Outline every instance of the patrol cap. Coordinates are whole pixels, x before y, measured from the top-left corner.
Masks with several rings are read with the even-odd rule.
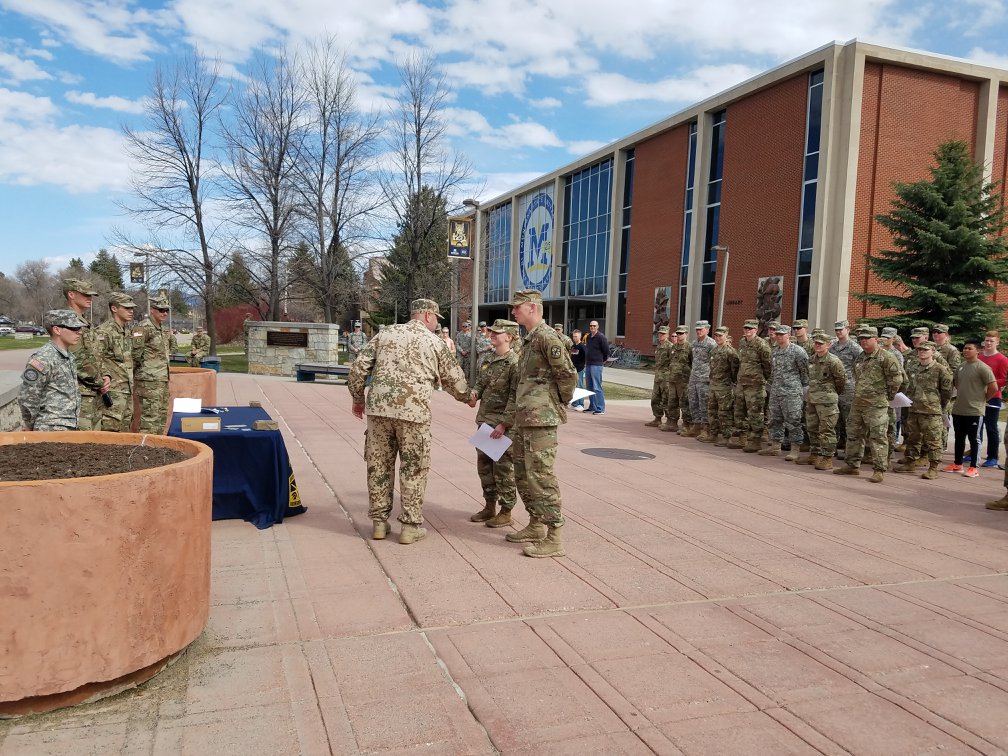
[[[922,337],[926,338],[929,334],[929,330],[925,327],[917,327],[911,330],[911,337]]]
[[[412,300],[411,307],[411,312],[433,312],[439,319],[443,317],[441,314],[439,306],[434,300],[422,298]]]
[[[161,310],[166,310],[170,309],[170,303],[167,297],[161,296],[157,296],[150,299],[149,302],[150,307]]]
[[[92,284],[85,280],[73,278],[63,279],[62,286],[64,296],[71,291],[75,291],[82,294],[93,296],[99,295]]]
[[[808,319],[799,319],[795,320],[792,326],[793,329],[808,328]]]
[[[878,336],[878,331],[875,327],[871,326],[859,326],[857,333],[857,338],[874,338]]]
[[[487,327],[487,322],[485,321],[480,321],[478,325],[479,328],[483,328]]]
[[[721,335],[725,335],[729,334],[729,329],[725,326],[720,326],[715,329],[715,334]]]
[[[938,323],[933,326],[932,331],[940,333],[949,333],[949,327],[945,324]]]
[[[934,351],[936,348],[936,344],[929,340],[925,340],[916,346],[916,350],[925,349]]]
[[[463,324],[463,327],[471,327],[472,324],[470,320],[466,320]]]
[[[48,329],[53,326],[57,326],[69,328],[84,328],[87,324],[73,310],[65,309],[58,309],[56,310],[50,310],[45,313],[43,319],[43,326]]]
[[[696,329],[708,328],[706,329],[710,329],[710,323],[706,320],[697,320],[694,327]]]
[[[822,331],[818,331],[812,336],[812,340],[816,343],[830,343],[831,339],[829,335]]]
[[[759,326],[759,321],[754,319],[749,319],[744,322],[743,328],[748,329],[757,329]]]
[[[687,327],[684,325],[678,325],[675,332],[677,334],[686,334],[689,332]]]
[[[849,328],[849,324],[848,320],[844,319],[845,320],[837,320],[834,326],[834,330],[839,330],[845,328]]]
[[[497,319],[490,328],[490,331],[496,333],[507,333],[515,337],[518,337],[518,323],[504,319]]]
[[[791,331],[791,327],[783,324],[778,324],[776,327],[774,332],[778,335],[789,335]]]
[[[515,292],[511,302],[511,306],[518,306],[524,303],[529,302],[540,304],[542,303],[542,295],[541,291],[529,289],[531,290],[520,290]]]
[[[555,323],[553,326],[554,329],[562,330],[563,329],[563,325],[560,323]]]
[[[662,334],[668,334],[669,332],[669,327],[667,326],[661,326],[657,329],[657,333]]]
[[[832,340],[832,338],[826,331],[821,328],[815,328],[812,332],[812,336],[821,335],[826,336],[827,340]]]
[[[881,332],[881,337],[886,338],[894,338],[897,334],[897,329],[893,327],[884,327]]]
[[[121,307],[130,308],[135,308],[136,304],[130,295],[123,292],[114,292],[109,295],[109,304]]]
[[[354,321],[353,323],[353,327],[362,327],[362,325],[361,321]]]

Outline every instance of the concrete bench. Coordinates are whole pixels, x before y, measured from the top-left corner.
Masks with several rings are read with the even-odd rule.
[[[316,363],[301,363],[294,366],[297,382],[311,382],[315,380],[316,374],[328,375],[346,379],[350,371],[350,365],[335,365]]]

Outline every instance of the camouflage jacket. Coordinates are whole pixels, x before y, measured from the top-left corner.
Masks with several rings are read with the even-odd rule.
[[[847,344],[842,344],[838,341],[833,342],[829,348],[829,353],[834,355],[839,358],[844,367],[847,377],[847,384],[845,390],[847,392],[854,388],[854,376],[853,367],[856,359],[863,351],[859,344],[849,338]]]
[[[190,348],[190,354],[194,356],[198,359],[205,357],[209,354],[210,346],[210,337],[205,333],[203,334],[197,334],[192,337]]]
[[[139,347],[135,345],[133,349],[134,371],[135,380],[167,382],[169,377],[169,362],[171,333],[167,328],[155,324],[149,316],[133,332],[141,331],[143,335],[143,340]]]
[[[77,430],[81,400],[74,358],[50,341],[31,356],[22,375],[22,383],[18,398],[24,428],[39,431]]]
[[[472,347],[472,333],[466,333],[460,330],[456,335],[454,339],[456,346],[457,352],[462,359],[467,359]]]
[[[663,343],[659,342],[656,346],[654,368],[655,366],[655,381],[668,381],[671,376],[674,347],[671,341],[667,340]]]
[[[709,382],[710,357],[711,353],[716,346],[714,339],[708,336],[701,340],[697,340],[693,342],[691,346],[692,352],[692,368],[689,380],[693,383],[699,382],[704,383]]]
[[[672,351],[670,361],[669,378],[670,382],[684,383],[689,381],[692,370],[693,353],[690,344],[671,344]]]
[[[838,395],[844,392],[846,384],[846,373],[842,364],[836,356],[828,352],[823,356],[813,355],[809,362],[808,369],[808,385],[807,402],[811,404],[836,404],[838,400]]]
[[[374,336],[352,364],[348,378],[348,385],[354,404],[365,404],[365,414],[404,420],[419,423],[429,423],[431,419],[430,398],[435,385],[439,380],[442,387],[460,401],[468,401],[470,394],[466,377],[444,341],[430,331],[419,320],[411,320],[405,324],[389,326]],[[370,375],[371,383],[365,402],[365,384]]]
[[[570,357],[556,333],[543,321],[524,337],[518,365],[518,379],[515,391],[510,398],[506,412],[507,418],[506,427],[551,427],[567,422],[566,406],[571,400],[577,381],[577,374]]]
[[[100,388],[103,381],[103,373],[101,367],[101,357],[96,336],[96,329],[83,314],[77,315],[89,324],[82,329],[80,342],[72,350],[80,393],[85,396],[95,396]]]
[[[773,368],[770,391],[774,395],[793,393],[801,394],[803,387],[808,385],[808,356],[803,348],[791,342],[786,349],[778,348],[772,350],[772,358]]]
[[[508,403],[517,386],[518,374],[518,356],[512,349],[502,355],[494,355],[480,369],[473,390],[480,402],[476,418],[477,423],[486,423],[494,427],[501,423],[505,423]]]
[[[815,354],[814,349],[814,342],[812,338],[808,337],[804,342],[800,342],[796,340],[792,342],[801,348],[805,350],[810,360],[813,356]]]
[[[133,353],[134,347],[141,349],[143,344],[143,331],[128,324],[120,327],[112,316],[96,329],[96,337],[102,361],[102,374],[111,376],[111,386],[120,390],[132,391],[134,376],[133,368],[134,364]]]
[[[921,366],[916,350],[912,348],[904,355],[904,360],[901,366],[904,373],[904,378],[900,390],[906,393],[909,391],[909,382],[913,375]],[[949,367],[947,362],[944,357],[936,351],[933,357],[933,361],[942,366]]]
[[[767,342],[759,337],[753,337],[750,341],[743,337],[738,346],[739,366],[738,370],[737,383],[742,386],[763,386],[770,378],[772,374],[772,366],[771,349]]]
[[[558,334],[563,344],[565,349],[569,352],[573,347],[573,342],[571,338],[565,334]]]
[[[936,353],[941,355],[954,376],[962,362],[962,356],[958,349],[950,342],[947,343],[937,348]]]
[[[870,354],[863,352],[856,359],[854,365],[855,384],[853,402],[856,406],[866,408],[882,408],[887,406],[899,389],[903,380],[903,373],[894,357],[881,347]]]
[[[729,388],[734,384],[739,368],[739,356],[735,349],[728,344],[715,347],[710,356],[709,374],[711,387]]]
[[[949,368],[932,360],[931,364],[927,366],[919,365],[909,380],[909,397],[913,403],[909,409],[910,413],[930,415],[940,415],[952,397],[953,375]]]
[[[368,342],[367,336],[362,332],[351,331],[347,338],[348,349],[352,355],[356,356],[364,347]]]
[[[494,350],[489,338],[479,333],[475,336],[474,345],[474,351],[476,352],[479,365],[483,364],[494,354]]]
[[[905,358],[902,352],[898,349],[894,347],[889,347],[888,350],[902,367],[905,361]]]

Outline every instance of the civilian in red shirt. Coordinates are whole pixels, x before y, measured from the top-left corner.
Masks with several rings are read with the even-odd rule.
[[[1002,407],[1002,399],[1000,395],[986,401],[985,414],[978,436],[981,441],[985,429],[988,439],[986,459],[981,467],[998,467],[1000,434],[998,428],[998,420],[1000,411]],[[999,392],[1003,393],[1008,375],[1008,357],[998,351],[999,335],[997,331],[987,331],[983,343],[983,349],[978,359],[988,365],[995,376]]]

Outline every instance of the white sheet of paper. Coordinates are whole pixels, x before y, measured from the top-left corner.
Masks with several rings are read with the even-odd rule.
[[[890,402],[888,407],[895,408],[900,408],[912,406],[912,400],[903,393],[899,391]]]
[[[201,398],[186,398],[180,397],[174,399],[172,411],[180,413],[200,413],[202,408]]]
[[[495,429],[486,423],[482,423],[472,437],[469,439],[469,443],[495,461],[499,461],[501,457],[511,445],[513,441],[505,435],[498,439],[491,438],[490,433]]]
[[[579,401],[591,396],[595,393],[582,388],[575,388],[571,402]]]

